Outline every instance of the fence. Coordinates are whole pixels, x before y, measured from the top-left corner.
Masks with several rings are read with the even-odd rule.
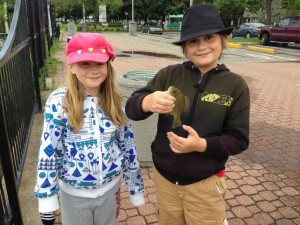
[[[39,71],[43,67],[46,56],[46,43],[50,49],[52,42],[52,35],[54,17],[53,10],[49,0],[16,0],[11,27],[2,48],[0,52],[0,147],[1,145],[0,157],[0,225],[5,224],[23,225],[22,221],[17,191],[19,180],[23,165],[33,119],[34,113],[42,110],[39,83]]]

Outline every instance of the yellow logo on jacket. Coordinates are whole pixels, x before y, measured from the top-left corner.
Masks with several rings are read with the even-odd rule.
[[[217,104],[222,105],[229,107],[232,104],[233,98],[229,96],[225,95],[221,95],[210,93],[204,92],[201,97],[201,101],[209,102]]]

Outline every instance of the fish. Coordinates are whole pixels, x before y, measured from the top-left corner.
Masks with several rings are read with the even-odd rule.
[[[176,98],[175,102],[175,106],[172,111],[168,114],[173,115],[174,120],[173,118],[172,128],[175,128],[182,125],[180,115],[184,112],[188,105],[188,98],[185,96],[183,94],[180,90],[173,86],[170,86],[167,91],[170,95]]]

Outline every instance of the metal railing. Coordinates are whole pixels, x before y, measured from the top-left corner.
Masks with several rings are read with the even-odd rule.
[[[2,48],[0,52],[0,147],[1,145],[0,155],[0,225],[5,224],[23,225],[22,221],[17,190],[22,170],[30,132],[35,111],[42,111],[39,83],[39,71],[43,67],[46,56],[46,40],[50,49],[52,42],[52,36],[48,34],[52,27],[48,25],[48,16],[54,14],[48,12],[50,1],[44,0],[16,0],[11,27]]]

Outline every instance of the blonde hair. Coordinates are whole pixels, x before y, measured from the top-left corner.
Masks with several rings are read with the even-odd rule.
[[[99,94],[101,94],[100,102],[100,106],[103,112],[106,116],[110,118],[114,125],[117,126],[126,124],[127,119],[122,108],[122,96],[116,84],[115,72],[109,60],[107,63],[108,70],[108,74],[105,80],[101,85]],[[86,93],[82,85],[74,74],[73,75],[69,69],[68,72],[68,88],[65,97],[65,110],[68,114],[68,121],[72,128],[74,133],[78,132],[82,126],[84,118],[83,119],[84,111],[83,106],[83,102],[86,97]]]

